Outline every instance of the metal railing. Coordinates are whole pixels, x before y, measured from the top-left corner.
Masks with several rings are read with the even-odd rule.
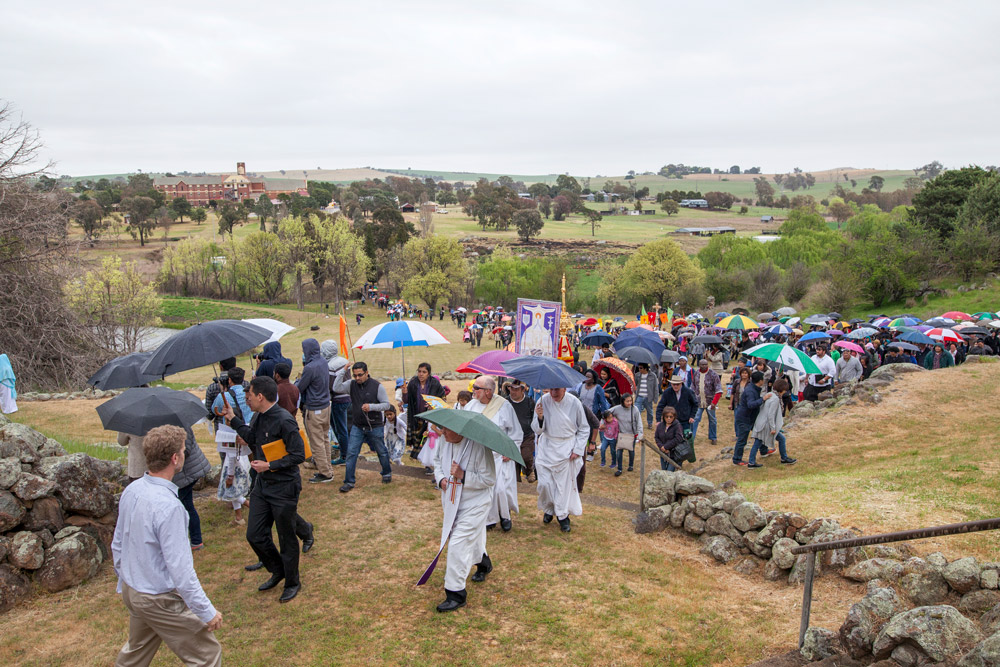
[[[811,543],[794,547],[789,551],[794,554],[811,554],[812,558],[807,558],[804,586],[799,638],[799,648],[803,646],[805,635],[809,625],[815,564],[820,552],[825,551],[926,538],[1000,529],[1000,518],[989,519],[887,533],[869,536],[826,542]]]

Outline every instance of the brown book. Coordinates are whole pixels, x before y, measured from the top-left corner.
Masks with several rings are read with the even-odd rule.
[[[288,454],[283,440],[280,439],[269,443],[262,445],[261,449],[267,462],[271,462],[282,458]],[[312,454],[310,446],[304,430],[300,429],[299,433],[303,441],[304,445],[305,458],[310,458]]]

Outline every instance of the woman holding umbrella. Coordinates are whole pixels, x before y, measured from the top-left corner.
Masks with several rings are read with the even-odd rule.
[[[619,405],[621,401],[616,380],[612,377],[611,373],[607,367],[602,367],[599,372],[599,378],[600,384],[609,405],[613,407]]]
[[[444,389],[439,380],[432,375],[430,364],[423,362],[418,365],[417,374],[411,378],[404,391],[403,397],[407,405],[407,443],[411,449],[410,457],[416,459],[419,454],[423,437],[427,429],[427,422],[417,416],[429,409],[423,397],[428,394],[444,399],[446,394]]]

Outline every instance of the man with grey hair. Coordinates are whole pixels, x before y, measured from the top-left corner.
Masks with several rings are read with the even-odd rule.
[[[515,444],[519,445],[524,436],[516,412],[509,402],[496,394],[496,380],[493,376],[481,375],[473,382],[473,399],[464,407],[466,411],[481,413],[507,434]],[[487,519],[488,528],[499,522],[503,531],[508,532],[512,529],[511,512],[519,511],[517,500],[516,466],[513,460],[493,452],[496,475],[492,503]],[[484,552],[482,561],[477,566],[477,571],[471,578],[476,582],[484,581],[487,574],[492,570],[492,564],[488,555]]]
[[[863,368],[855,352],[850,349],[843,349],[841,358],[836,363],[836,372],[837,384],[846,383],[856,379],[860,379],[863,373]]]

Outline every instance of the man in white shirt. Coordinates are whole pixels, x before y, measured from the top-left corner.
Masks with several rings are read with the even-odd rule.
[[[202,588],[194,568],[187,527],[188,515],[177,495],[178,489],[170,480],[184,465],[185,431],[177,426],[160,426],[149,431],[143,439],[143,450],[149,472],[128,486],[122,494],[119,504],[119,515],[112,543],[114,569],[119,578],[117,589],[130,613],[129,638],[116,659],[116,666],[149,665],[163,641],[185,664],[222,665],[222,650],[213,633],[222,625],[222,615],[212,605]]]
[[[532,429],[536,435],[536,456],[535,461],[537,476],[538,508],[544,512],[543,523],[548,524],[554,517],[558,519],[562,532],[571,532],[569,514],[582,515],[582,507],[576,482],[577,476],[583,465],[583,458],[590,435],[590,427],[581,402],[563,388],[553,388],[538,401],[532,423]]]
[[[820,368],[821,374],[810,374],[804,395],[804,399],[810,401],[816,401],[819,394],[822,392],[833,388],[833,384],[836,378],[836,367],[831,357],[827,356],[825,346],[819,345],[811,360]]]

